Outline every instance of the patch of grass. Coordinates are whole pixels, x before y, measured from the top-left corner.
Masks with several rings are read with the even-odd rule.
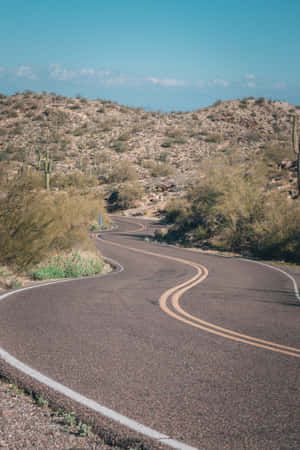
[[[47,400],[40,396],[38,396],[36,401],[37,405],[43,408],[47,408],[49,403],[48,400]]]
[[[64,421],[65,427],[64,425],[64,430],[68,432],[71,432],[80,436],[83,437],[89,436],[91,433],[92,428],[91,426],[84,423],[80,420],[76,420],[75,413],[70,411],[64,412],[60,407],[59,410],[53,413],[55,414],[52,414],[62,418],[63,423]]]
[[[22,285],[22,284],[17,278],[13,277],[10,281],[8,285],[7,283],[7,288],[12,289],[17,289],[21,287]]]
[[[101,258],[86,257],[78,253],[73,253],[68,255],[58,255],[48,259],[46,263],[39,268],[31,272],[31,277],[35,280],[43,280],[57,278],[73,278],[92,275],[100,273],[103,271],[104,264]]]

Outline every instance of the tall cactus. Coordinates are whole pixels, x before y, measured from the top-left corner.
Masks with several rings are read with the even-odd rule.
[[[293,150],[296,155],[297,159],[297,179],[298,197],[300,194],[300,139],[298,139],[297,130],[297,116],[294,116],[293,121],[292,143]]]
[[[48,191],[50,188],[50,178],[52,170],[52,161],[49,157],[49,153],[47,151],[46,155],[46,159],[43,162],[43,166],[45,177],[45,187]]]
[[[38,151],[38,169],[40,169],[41,163],[41,153],[39,149]]]

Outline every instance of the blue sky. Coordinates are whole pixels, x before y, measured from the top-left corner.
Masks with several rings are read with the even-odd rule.
[[[158,110],[190,110],[206,106],[218,99],[222,100],[252,96],[284,100],[300,105],[300,29],[299,25],[300,9],[300,0],[259,0],[184,0],[116,0],[110,3],[99,0],[52,0],[48,2],[37,0],[2,0],[0,19],[0,92],[8,94],[29,89],[39,92],[44,91],[70,96],[80,94],[88,98],[105,98],[124,104]]]

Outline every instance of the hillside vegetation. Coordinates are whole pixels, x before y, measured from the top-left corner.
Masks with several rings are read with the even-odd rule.
[[[26,194],[34,217],[48,218],[40,211],[53,211],[73,207],[53,206],[54,202],[82,201],[82,205],[105,198],[110,211],[130,209],[133,214],[162,214],[171,225],[166,239],[204,246],[241,251],[248,254],[299,261],[299,201],[298,197],[296,157],[292,149],[292,130],[294,117],[300,117],[300,108],[284,102],[250,98],[223,102],[219,100],[212,106],[191,112],[147,112],[140,108],[131,108],[103,100],[87,100],[81,97],[68,98],[52,94],[27,92],[10,96],[0,95],[0,194],[3,198],[2,205],[7,202],[18,180],[30,179],[31,189]],[[44,236],[50,236],[51,218],[44,225]],[[90,214],[82,208],[79,222],[89,221],[82,216]],[[25,211],[21,207],[20,214],[24,217]]]
[[[165,239],[170,242],[178,241],[184,244],[193,244],[208,249],[228,250],[241,253],[248,256],[257,256],[269,259],[280,259],[300,263],[300,198],[287,198],[286,193],[270,183],[268,173],[270,169],[263,161],[251,160],[244,164],[239,163],[235,153],[235,161],[229,156],[222,155],[213,159],[204,161],[197,183],[192,184],[182,199],[169,202],[165,208],[164,215],[167,223],[172,224],[167,233],[156,235],[160,239]],[[240,159],[244,156],[239,153]]]

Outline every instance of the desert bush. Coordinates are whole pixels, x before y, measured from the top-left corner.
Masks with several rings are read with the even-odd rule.
[[[284,144],[270,143],[266,144],[263,148],[263,155],[266,162],[272,162],[270,163],[280,164],[282,160],[284,160],[288,159],[292,160],[294,159],[294,155],[289,145]]]
[[[188,210],[188,205],[187,201],[182,199],[183,200],[173,200],[169,201],[163,213],[164,217],[164,221],[168,224],[180,223],[187,212]]]
[[[99,213],[103,212],[103,201],[92,197],[65,193],[52,193],[32,190],[31,186],[24,184],[23,179],[13,184],[5,197],[0,200],[0,239],[1,243],[0,252],[1,261],[9,266],[13,266],[19,271],[41,262],[51,252],[67,251],[75,248],[91,249],[91,244],[87,230],[82,224],[96,218]]]
[[[166,148],[170,148],[172,145],[173,141],[169,140],[164,141],[161,145],[161,147]]]
[[[143,197],[144,190],[141,186],[137,184],[126,183],[118,188],[118,189],[113,191],[109,197],[108,202],[110,205],[110,209],[113,210],[119,209],[123,210],[134,207],[137,204],[135,203]]]
[[[122,134],[118,137],[118,140],[124,142],[129,140],[130,139],[130,135],[126,133]]]
[[[107,178],[107,182],[110,183],[121,183],[129,181],[134,182],[137,178],[137,174],[135,169],[133,165],[128,161],[124,160],[115,164],[112,169]]]
[[[213,104],[212,106],[218,106],[222,104],[222,100],[221,99],[217,99]]]
[[[170,138],[171,138],[173,143],[178,144],[182,144],[186,143],[186,140],[184,136],[184,130],[178,128],[175,128],[167,130],[166,135]]]
[[[218,144],[222,142],[223,140],[223,138],[221,134],[217,133],[207,133],[206,138],[205,137],[206,142],[216,143]]]
[[[215,206],[214,212],[219,219],[218,221],[217,236],[213,243],[219,247],[235,251],[239,251],[247,249],[251,249],[255,240],[255,225],[264,219],[265,198],[265,194],[261,186],[257,185],[256,180],[252,177],[239,171],[234,173],[221,190],[222,195]]]
[[[265,99],[264,97],[260,97],[255,100],[255,105],[262,106],[265,104]]]
[[[300,263],[300,199],[288,200],[278,192],[274,192],[266,205],[263,221],[256,224],[255,229],[255,241],[253,242],[252,249],[254,254],[265,258],[280,259]]]
[[[75,136],[82,136],[87,133],[87,128],[86,126],[82,126],[77,128],[76,129],[73,134]]]
[[[10,153],[9,153],[6,151],[1,151],[0,154],[0,161],[7,161],[11,159],[11,157]]]
[[[111,144],[111,148],[115,150],[118,153],[124,153],[128,151],[129,149],[128,144],[125,142],[118,140],[116,141],[115,141]]]
[[[172,224],[166,236],[166,240],[195,241],[204,241],[217,249],[235,251],[266,258],[283,258],[289,261],[300,263],[300,199],[288,200],[285,194],[277,190],[271,192],[265,189],[268,182],[266,166],[260,161],[250,161],[248,165],[233,164],[227,160],[226,156],[221,156],[212,162],[202,161],[202,171],[197,183],[192,185],[182,201],[173,202],[168,205],[165,212],[165,219]]]
[[[173,170],[172,166],[171,166],[166,163],[160,161],[148,160],[144,160],[143,165],[145,168],[149,169],[150,175],[153,177],[162,177],[172,175],[174,171]]]
[[[98,184],[97,177],[92,175],[83,174],[82,172],[77,170],[66,174],[56,173],[52,176],[51,181],[51,188],[57,188],[62,189],[75,188],[79,189],[81,188],[95,186]]]
[[[112,130],[112,129],[117,123],[115,119],[108,119],[106,120],[105,120],[99,124],[100,126],[100,130],[103,132],[108,132]]]
[[[158,157],[158,160],[164,163],[166,163],[168,158],[168,152],[166,151],[164,151],[160,153]]]
[[[0,136],[6,136],[8,134],[8,130],[5,128],[0,128]]]
[[[259,141],[262,137],[260,133],[256,131],[248,131],[246,135],[248,142],[259,142]]]

